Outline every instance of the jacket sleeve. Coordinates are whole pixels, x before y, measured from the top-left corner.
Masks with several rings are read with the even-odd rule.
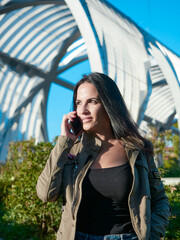
[[[73,140],[70,139],[65,136],[60,136],[59,135],[58,140],[49,157],[46,164],[44,169],[38,179],[36,188],[38,197],[43,201],[45,202],[50,201],[54,201],[59,197],[60,193],[62,179],[62,175],[64,167],[64,166],[68,161],[68,154],[70,150],[74,143]]]
[[[149,155],[148,157],[149,173],[149,177],[151,193],[151,231],[150,240],[159,240],[165,235],[166,229],[168,225],[169,219],[171,212],[170,207],[167,196],[166,196],[164,187],[161,181],[160,176],[160,175],[157,169],[154,161],[153,156]]]

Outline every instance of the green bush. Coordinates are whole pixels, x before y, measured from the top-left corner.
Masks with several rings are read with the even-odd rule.
[[[169,240],[175,240],[175,239],[179,240],[180,238],[180,184],[179,184],[175,186],[165,186],[166,193],[167,195],[171,206],[172,212],[170,219],[169,225],[167,229],[166,235],[166,239]]]
[[[179,161],[176,159],[169,159],[168,161],[164,161],[164,166],[165,172],[164,177],[179,177],[180,175],[180,170]]]
[[[60,222],[61,208],[61,199],[54,203],[44,203],[37,197],[36,190],[36,186],[37,180],[46,162],[50,152],[52,150],[54,143],[44,143],[35,144],[35,139],[28,140],[30,141],[16,142],[11,143],[9,149],[8,158],[6,164],[0,166],[0,171],[1,175],[0,182],[0,203],[1,201],[0,210],[0,236],[7,240],[20,239],[55,239],[55,234],[58,228]]]

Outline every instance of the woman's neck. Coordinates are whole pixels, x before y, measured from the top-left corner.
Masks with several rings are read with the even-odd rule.
[[[102,143],[102,147],[105,147],[107,144],[109,147],[109,144],[115,144],[113,143],[117,141],[117,140],[114,135],[115,134],[111,133],[109,134],[104,134],[106,135],[102,134],[96,134],[95,137],[97,137]]]

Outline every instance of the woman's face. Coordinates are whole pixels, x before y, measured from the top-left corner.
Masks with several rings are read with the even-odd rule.
[[[100,99],[97,91],[95,87],[91,83],[85,82],[78,87],[77,92],[76,107],[77,105],[77,115],[81,118],[83,126],[83,129],[88,132],[94,134],[105,134],[107,130],[111,130],[111,126],[109,118]]]

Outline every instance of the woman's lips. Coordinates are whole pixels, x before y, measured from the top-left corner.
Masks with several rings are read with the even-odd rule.
[[[83,118],[81,119],[83,123],[86,123],[91,121],[93,119],[89,117],[87,118]]]

